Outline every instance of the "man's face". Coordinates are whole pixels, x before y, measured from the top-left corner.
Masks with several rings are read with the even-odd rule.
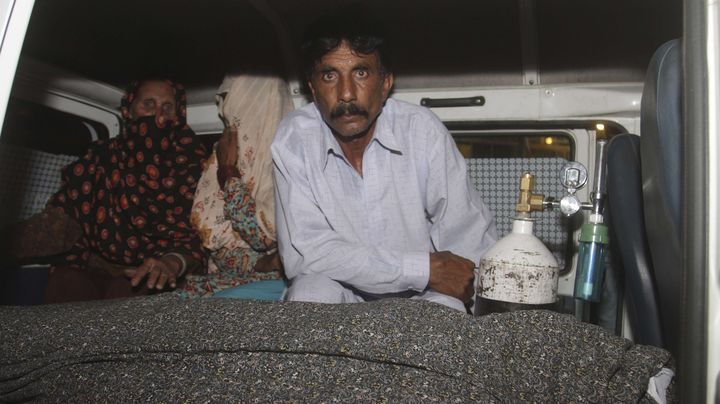
[[[162,117],[166,121],[172,121],[176,119],[176,110],[175,91],[169,83],[162,81],[144,81],[137,90],[135,98],[130,106],[130,115],[131,119],[135,119],[148,116]]]
[[[393,77],[391,73],[383,74],[378,57],[376,53],[364,55],[354,53],[344,41],[340,46],[324,55],[321,60],[317,63],[309,84],[314,100],[324,120],[332,129],[336,136],[350,138],[367,133],[370,129],[374,129],[374,124],[392,87]]]

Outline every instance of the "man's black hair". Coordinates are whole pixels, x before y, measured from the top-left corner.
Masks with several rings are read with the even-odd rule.
[[[355,10],[350,9],[320,19],[310,26],[306,32],[301,47],[301,53],[300,58],[302,63],[304,76],[307,81],[311,80],[316,64],[328,53],[339,47],[345,41],[352,51],[361,55],[368,55],[376,52],[383,74],[387,73],[392,71],[387,49],[387,41],[379,24],[361,15]]]

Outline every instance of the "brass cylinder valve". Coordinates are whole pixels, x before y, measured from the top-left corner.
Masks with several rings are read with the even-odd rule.
[[[534,194],[533,191],[535,184],[535,176],[528,172],[524,172],[520,179],[520,194],[518,202],[516,205],[516,212],[522,215],[527,215],[531,212],[536,211],[543,211],[544,207],[543,203],[544,199],[544,194]]]

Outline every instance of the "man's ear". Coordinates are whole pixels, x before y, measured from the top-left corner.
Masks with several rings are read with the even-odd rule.
[[[314,88],[311,80],[308,80],[307,82],[307,86],[309,89],[311,93],[313,100],[315,100],[316,99],[315,94],[315,90]]]
[[[392,88],[394,81],[394,76],[392,72],[388,72],[384,74],[383,83],[383,99],[387,99]]]

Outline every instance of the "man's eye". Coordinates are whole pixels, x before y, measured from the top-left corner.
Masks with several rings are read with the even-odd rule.
[[[358,70],[356,73],[358,77],[363,78],[367,77],[369,74],[370,73],[366,70]]]
[[[175,109],[175,105],[168,103],[164,104],[163,104],[162,108],[164,112],[174,112]]]
[[[321,78],[324,81],[330,81],[334,80],[336,76],[334,72],[325,72],[327,73],[322,73]]]
[[[155,106],[155,101],[151,99],[148,99],[143,101],[143,107],[148,108],[154,108]]]

